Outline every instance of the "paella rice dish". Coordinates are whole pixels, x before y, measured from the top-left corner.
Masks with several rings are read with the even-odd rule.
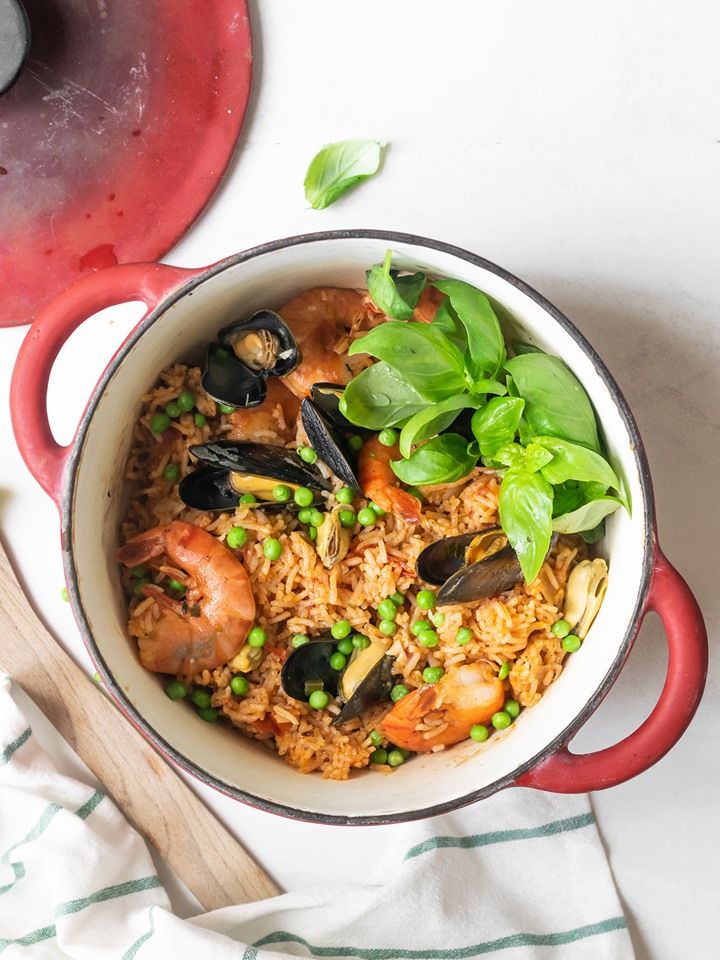
[[[362,767],[388,774],[418,753],[441,751],[469,738],[485,750],[539,700],[584,642],[607,587],[608,569],[594,546],[603,536],[605,518],[624,503],[621,485],[606,458],[593,409],[581,385],[562,361],[526,344],[507,342],[488,297],[467,284],[396,271],[390,253],[367,272],[367,290],[313,287],[278,307],[243,315],[218,332],[211,329],[204,359],[167,366],[143,398],[126,467],[129,494],[117,556],[128,602],[128,632],[144,667],[163,676],[166,694],[207,723],[224,722],[267,746],[299,771],[341,781]]]

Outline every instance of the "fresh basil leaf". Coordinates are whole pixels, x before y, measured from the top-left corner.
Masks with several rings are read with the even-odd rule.
[[[499,322],[486,295],[469,284],[459,280],[445,279],[435,281],[436,288],[447,295],[453,308],[466,330],[469,355],[468,369],[475,380],[484,376],[495,378],[506,357],[505,342]]]
[[[474,382],[470,392],[477,395],[483,395],[490,394],[502,396],[507,394],[507,386],[499,381],[489,378],[484,378]]]
[[[401,423],[428,406],[427,401],[388,364],[381,362],[372,365],[353,378],[345,388],[340,403],[340,412],[353,424],[373,430],[378,430]]]
[[[531,473],[522,468],[514,468],[507,471],[502,482],[499,495],[499,516],[501,525],[518,557],[526,582],[531,583],[537,575],[549,549],[552,532],[552,509],[553,489],[539,473]]]
[[[352,139],[325,145],[313,158],[308,168],[304,182],[305,197],[314,209],[323,209],[333,203],[352,186],[376,173],[380,165],[382,145],[374,140]]]
[[[526,458],[525,448],[517,443],[509,443],[499,448],[491,458],[493,467],[498,464],[511,467],[515,467],[524,466]]]
[[[517,341],[513,341],[512,347],[514,355],[520,355],[530,353],[543,353],[540,348],[528,342]]]
[[[531,441],[526,448],[525,468],[532,473],[542,469],[545,477],[544,469],[553,459],[552,453],[539,444]]]
[[[410,320],[420,295],[426,283],[425,274],[417,273],[409,276],[399,277],[398,272],[391,270],[392,251],[388,249],[383,263],[374,266],[366,272],[366,281],[369,295],[375,306],[389,317],[399,320]]]
[[[583,486],[575,481],[569,481],[554,487],[553,515],[556,517],[573,511],[593,498],[586,495],[583,489]]]
[[[410,458],[412,446],[435,436],[451,425],[457,417],[459,411],[468,408],[478,407],[483,402],[466,394],[460,394],[435,404],[430,405],[410,418],[402,429],[399,440],[399,450],[404,458]]]
[[[534,441],[552,454],[552,460],[543,467],[543,476],[552,484],[560,484],[570,480],[575,480],[596,483],[603,486],[602,493],[608,488],[618,488],[619,482],[610,464],[599,454],[580,445],[556,437],[534,436]]]
[[[350,355],[368,353],[391,366],[429,402],[435,402],[463,392],[466,386],[464,376],[464,361],[462,355],[442,331],[428,323],[386,321],[355,341],[348,351]]]
[[[467,338],[464,326],[450,304],[449,300],[445,298],[438,308],[431,324],[439,328],[451,340],[461,353],[465,353],[467,349]]]
[[[603,520],[595,527],[587,531],[580,531],[579,535],[585,543],[592,544],[602,539],[605,533],[605,521]]]
[[[595,414],[587,394],[578,380],[560,358],[541,353],[527,353],[508,360],[504,367],[511,375],[518,394],[526,400],[524,415],[529,431],[533,435],[558,437],[600,451]]]
[[[497,450],[513,441],[518,430],[520,420],[525,403],[521,398],[507,396],[493,398],[481,409],[474,413],[471,424],[471,429],[479,444],[480,450],[483,457],[493,457]]]
[[[552,527],[555,532],[566,534],[579,533],[593,530],[607,517],[622,505],[620,499],[613,497],[603,497],[585,504],[574,510],[556,517],[552,522]]]
[[[458,434],[447,433],[430,440],[416,449],[409,459],[391,462],[391,467],[400,480],[412,486],[452,482],[462,479],[475,467],[476,459],[467,452],[467,440]]]

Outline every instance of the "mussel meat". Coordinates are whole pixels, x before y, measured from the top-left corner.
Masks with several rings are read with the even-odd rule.
[[[290,330],[278,314],[270,310],[260,310],[247,320],[235,322],[223,328],[218,335],[219,342],[210,344],[208,348],[205,367],[202,377],[202,385],[206,392],[217,401],[234,406],[254,406],[262,403],[266,396],[265,378],[273,376],[285,376],[302,360],[300,350]]]
[[[386,655],[391,640],[376,640],[364,649],[356,649],[342,673],[335,671],[330,665],[330,659],[335,651],[335,642],[327,633],[294,650],[287,659],[282,669],[281,680],[283,690],[291,698],[307,702],[312,692],[320,688],[332,696],[338,696],[344,705],[332,724],[342,723],[355,718],[366,708],[388,698],[392,683],[392,659]]]
[[[315,544],[317,553],[325,567],[330,569],[343,559],[349,551],[352,535],[350,530],[342,525],[339,514],[342,508],[337,507],[332,511],[325,515],[325,519],[318,529],[316,542]]]
[[[485,598],[512,588],[523,577],[518,559],[501,527],[493,527],[483,531],[456,536],[437,541],[424,549],[417,558],[417,574],[428,583],[442,586],[437,594],[437,605],[466,603]]]
[[[564,618],[570,625],[572,632],[581,639],[584,639],[601,606],[608,585],[608,569],[606,561],[600,557],[592,560],[584,560],[576,565],[570,573],[566,586]]]
[[[306,398],[301,403],[301,419],[309,441],[321,460],[328,466],[339,479],[356,492],[360,491],[359,482],[349,461],[350,452],[346,449],[342,436],[338,430],[312,400]]]
[[[190,446],[190,453],[204,465],[187,476],[180,483],[179,494],[185,504],[199,510],[226,510],[235,508],[242,494],[252,494],[266,507],[280,508],[289,505],[275,502],[273,491],[280,483],[294,490],[305,486],[316,494],[316,504],[321,502],[320,494],[331,486],[316,468],[299,460],[295,454],[276,445],[230,441],[215,441],[210,443]]]

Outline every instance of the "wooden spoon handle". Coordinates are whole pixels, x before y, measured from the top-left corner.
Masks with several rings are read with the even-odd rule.
[[[140,831],[207,910],[235,904],[250,902],[277,895],[279,890],[260,867],[163,759],[158,755],[97,686],[90,680],[48,632],[32,609],[13,572],[5,552],[0,543],[0,664],[23,688],[100,781],[106,791],[135,828]]]

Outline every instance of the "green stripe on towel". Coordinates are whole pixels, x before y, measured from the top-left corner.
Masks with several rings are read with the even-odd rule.
[[[433,837],[423,841],[410,849],[403,859],[408,860],[438,848],[459,848],[466,849],[513,841],[546,837],[587,827],[594,823],[594,815],[589,812],[572,817],[550,822],[537,827],[513,829],[459,837],[443,836]]]
[[[1,766],[9,762],[14,753],[30,738],[32,731],[29,726],[17,739],[8,744],[0,754],[0,766]]]
[[[55,911],[55,916],[57,917],[78,912],[94,904],[102,902],[155,888],[160,886],[159,878],[154,875],[103,888],[87,897],[77,899],[58,905]]]
[[[311,944],[299,936],[282,931],[270,934],[255,942],[254,947],[259,948],[277,943],[292,942],[302,945],[315,957],[357,957],[363,960],[459,960],[488,954],[500,950],[530,946],[561,946],[591,937],[627,928],[624,916],[617,916],[606,920],[561,932],[545,934],[517,933],[482,943],[450,949],[430,949],[420,950],[393,948],[320,947]],[[243,958],[250,958],[247,950]]]
[[[10,946],[16,945],[23,946],[30,946],[52,938],[56,936],[56,929],[55,925],[40,928],[16,939],[8,939],[0,938],[0,953]]]
[[[90,798],[80,807],[75,811],[75,815],[82,819],[86,819],[97,807],[106,795],[97,789]]]
[[[51,803],[45,809],[42,815],[31,829],[23,838],[7,848],[0,858],[0,863],[7,864],[11,855],[17,848],[38,838],[52,821],[61,808],[57,803]],[[25,868],[22,862],[10,864],[15,874],[14,880],[0,888],[0,896],[13,888],[16,882],[25,876]]]
[[[138,938],[123,955],[122,960],[134,960],[135,957],[140,948],[152,937],[155,931],[154,917],[153,912],[155,908],[155,904],[149,908],[150,927],[149,930]]]

